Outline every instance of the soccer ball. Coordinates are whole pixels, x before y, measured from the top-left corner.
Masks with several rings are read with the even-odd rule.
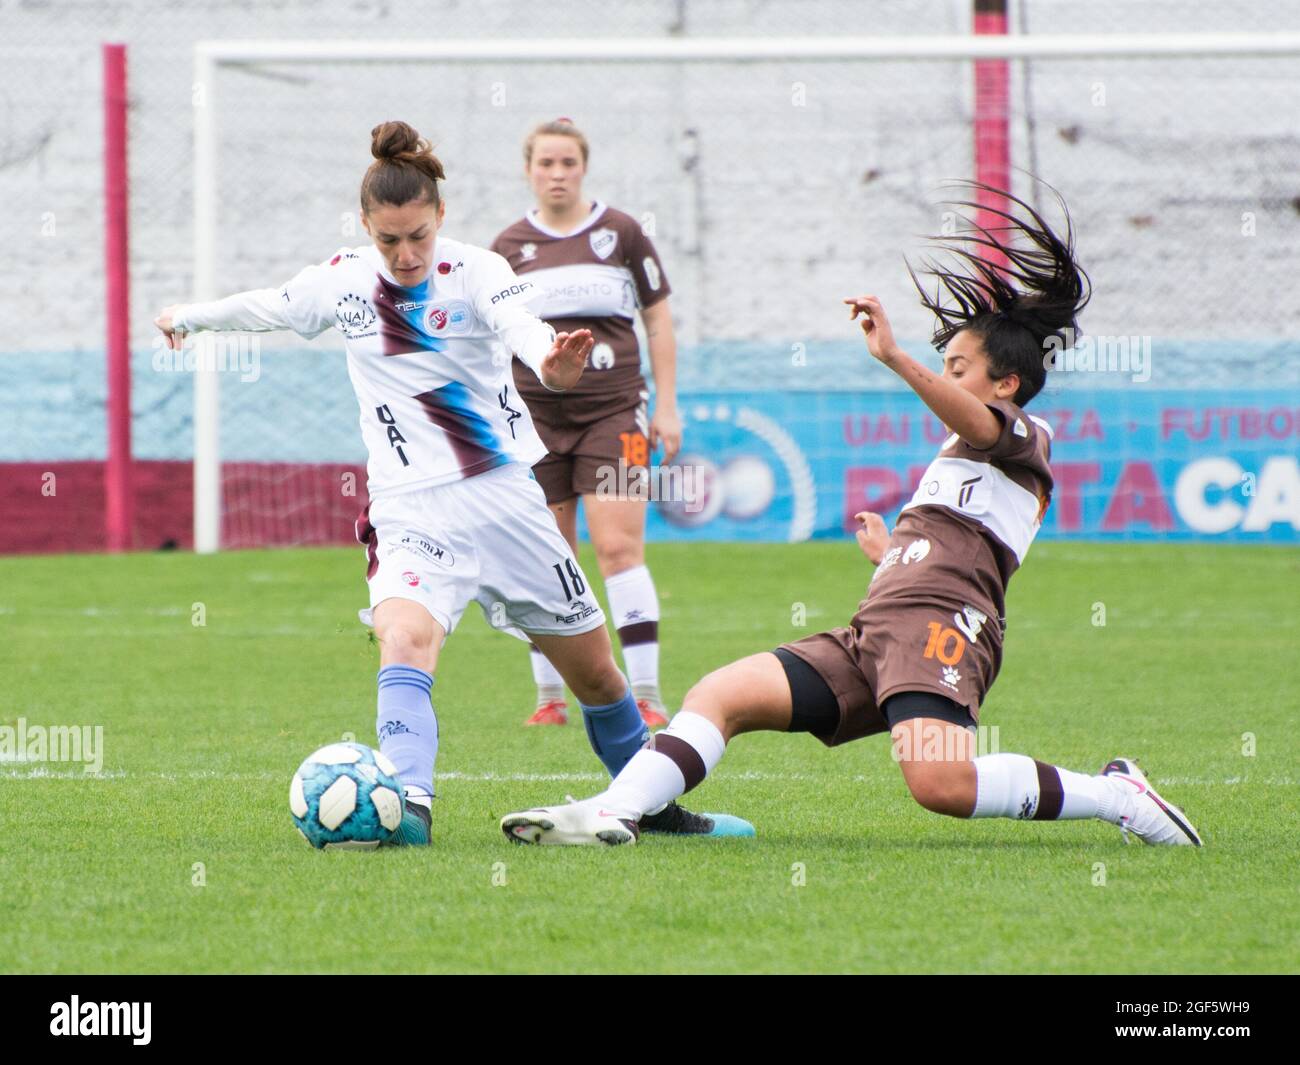
[[[404,810],[404,790],[391,761],[381,753],[359,743],[341,742],[322,747],[307,758],[295,773],[290,786],[290,808],[297,830],[315,848],[371,849],[390,839],[400,824]]]

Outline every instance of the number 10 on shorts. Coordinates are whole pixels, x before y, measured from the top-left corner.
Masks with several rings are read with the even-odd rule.
[[[966,640],[957,630],[932,621],[928,623],[929,638],[922,656],[929,659],[937,658],[942,664],[952,666],[960,660],[965,650]]]

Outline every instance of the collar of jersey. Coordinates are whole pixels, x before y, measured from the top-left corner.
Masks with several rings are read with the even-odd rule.
[[[387,285],[397,289],[413,298],[421,298],[428,294],[436,264],[427,277],[416,286],[412,287],[405,286],[396,281],[393,275],[388,271],[381,255],[379,255],[380,263],[377,269],[378,275]],[[442,238],[437,238],[433,250],[433,259],[435,263],[439,261],[439,252]]]
[[[562,233],[547,226],[539,220],[537,208],[533,208],[528,211],[526,218],[533,227],[547,236],[560,239],[577,235],[591,227],[602,216],[606,209],[606,205],[600,201],[596,199],[588,217],[575,229],[566,233]]]

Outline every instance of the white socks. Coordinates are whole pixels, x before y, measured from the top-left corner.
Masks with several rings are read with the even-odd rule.
[[[648,567],[641,565],[611,576],[605,580],[605,586],[629,681],[637,698],[649,698],[658,703],[659,659],[658,626],[660,615],[658,598]]]
[[[720,760],[725,750],[725,739],[710,720],[684,709],[673,717],[668,727],[652,737],[651,744],[638,752],[617,776],[606,791],[591,800],[623,817],[634,820],[649,812],[656,811],[700,783]]]
[[[1118,796],[1113,782],[1104,777],[1081,774],[1046,764],[1019,754],[992,754],[973,759],[977,777],[977,800],[971,818],[1002,817],[1018,819],[1053,820],[1096,818],[1118,824]]]
[[[562,676],[539,649],[530,643],[530,658],[535,683],[538,690],[538,704],[553,701],[563,701],[565,688]]]

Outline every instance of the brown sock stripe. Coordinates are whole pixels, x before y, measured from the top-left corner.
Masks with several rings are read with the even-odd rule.
[[[688,743],[674,736],[658,733],[652,737],[651,745],[654,750],[672,760],[679,769],[685,779],[685,791],[690,791],[701,783],[706,775],[705,765],[699,753]]]
[[[1058,820],[1063,804],[1063,790],[1057,770],[1054,766],[1035,760],[1040,794],[1038,805],[1033,820]]]
[[[617,629],[620,642],[623,647],[656,642],[658,638],[658,621],[646,621],[633,624]]]

